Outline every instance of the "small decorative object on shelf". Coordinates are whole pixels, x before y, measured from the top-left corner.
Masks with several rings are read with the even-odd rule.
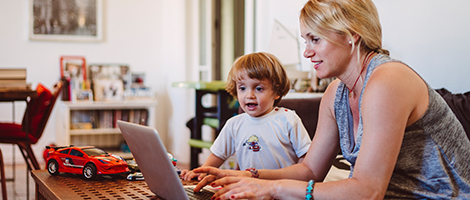
[[[71,146],[60,147],[50,146],[46,146],[47,152],[45,153],[47,156],[47,169],[50,174],[55,176],[63,172],[63,173],[82,174],[87,179],[96,179],[98,175],[110,175],[127,174],[129,170],[127,163],[123,158],[106,152],[106,151],[91,146],[79,147]]]
[[[86,61],[85,57],[81,56],[60,56],[60,70],[61,78],[64,82],[64,86],[62,92],[62,100],[67,101],[73,100],[76,95],[76,91],[84,89],[89,89],[89,84],[87,83],[86,68]]]
[[[75,90],[72,95],[72,101],[76,102],[79,101],[85,101],[92,102],[93,100],[93,94],[92,90],[88,89],[78,89],[80,90]]]
[[[124,91],[130,88],[130,67],[126,64],[111,64],[90,64],[88,68],[89,77],[94,94],[95,101],[116,101],[123,100]]]

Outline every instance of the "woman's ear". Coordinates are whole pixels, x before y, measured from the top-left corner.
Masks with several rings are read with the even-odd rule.
[[[355,44],[359,41],[360,37],[361,36],[355,33],[353,33],[351,38],[350,39],[350,43],[348,44]]]

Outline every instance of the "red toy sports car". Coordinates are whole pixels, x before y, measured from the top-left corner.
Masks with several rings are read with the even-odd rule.
[[[92,146],[80,147],[69,146],[67,147],[54,147],[46,146],[47,152],[46,154],[47,158],[46,162],[48,172],[52,175],[57,175],[61,172],[65,173],[82,174],[87,179],[94,179],[99,175],[110,175],[130,172],[126,161],[122,158],[118,156],[110,154],[105,151]]]

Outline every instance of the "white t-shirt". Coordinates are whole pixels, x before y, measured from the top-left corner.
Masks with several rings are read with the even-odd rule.
[[[300,157],[307,153],[311,140],[300,118],[294,111],[284,108],[276,107],[269,113],[261,117],[252,117],[245,113],[230,118],[226,123],[210,149],[213,154],[221,159],[226,160],[232,155],[236,153],[238,163],[241,170],[251,167],[259,169],[280,169],[297,163]]]

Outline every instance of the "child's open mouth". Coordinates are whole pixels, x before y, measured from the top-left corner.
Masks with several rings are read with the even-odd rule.
[[[250,109],[254,109],[258,104],[254,103],[247,103],[246,106],[247,107]]]

